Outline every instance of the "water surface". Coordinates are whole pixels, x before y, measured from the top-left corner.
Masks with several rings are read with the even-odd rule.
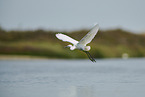
[[[90,62],[92,61],[86,60],[31,60],[0,60],[0,97],[144,97],[145,95],[145,58],[140,58],[142,59],[129,59],[125,60],[121,59],[106,59],[96,60],[97,62],[95,63]]]

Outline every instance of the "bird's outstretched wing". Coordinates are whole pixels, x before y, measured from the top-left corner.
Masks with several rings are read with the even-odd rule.
[[[90,43],[97,33],[99,29],[99,25],[97,23],[92,29],[92,30],[85,35],[80,41],[79,44],[81,44],[85,46],[89,43]]]
[[[70,37],[66,35],[59,33],[55,35],[57,36],[56,37],[61,40],[67,42],[69,42],[75,45],[79,42],[78,41],[74,39],[73,39]]]

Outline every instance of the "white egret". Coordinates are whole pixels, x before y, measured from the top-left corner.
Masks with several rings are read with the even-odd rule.
[[[65,47],[69,47],[70,49],[71,50],[78,49],[86,53],[91,61],[94,62],[96,62],[89,52],[89,51],[91,48],[91,47],[86,45],[89,43],[90,43],[97,33],[99,29],[99,25],[97,24],[92,28],[93,29],[89,31],[91,32],[89,32],[79,41],[76,40],[71,38],[71,37],[68,36],[60,33],[56,34],[56,37],[61,40],[63,41],[72,43],[74,45],[68,45]]]

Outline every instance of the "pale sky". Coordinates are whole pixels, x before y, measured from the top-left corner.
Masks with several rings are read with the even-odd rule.
[[[77,30],[83,28],[91,28],[95,23],[99,23],[101,29],[108,29],[123,28],[123,29],[135,32],[141,32],[145,31],[145,0],[0,0],[0,25],[2,28],[10,30],[11,29],[36,29],[41,28],[55,30],[67,30],[65,31],[73,30]]]

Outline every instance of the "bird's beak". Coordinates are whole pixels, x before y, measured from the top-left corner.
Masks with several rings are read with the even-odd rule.
[[[70,46],[66,46],[63,48],[68,48]]]

